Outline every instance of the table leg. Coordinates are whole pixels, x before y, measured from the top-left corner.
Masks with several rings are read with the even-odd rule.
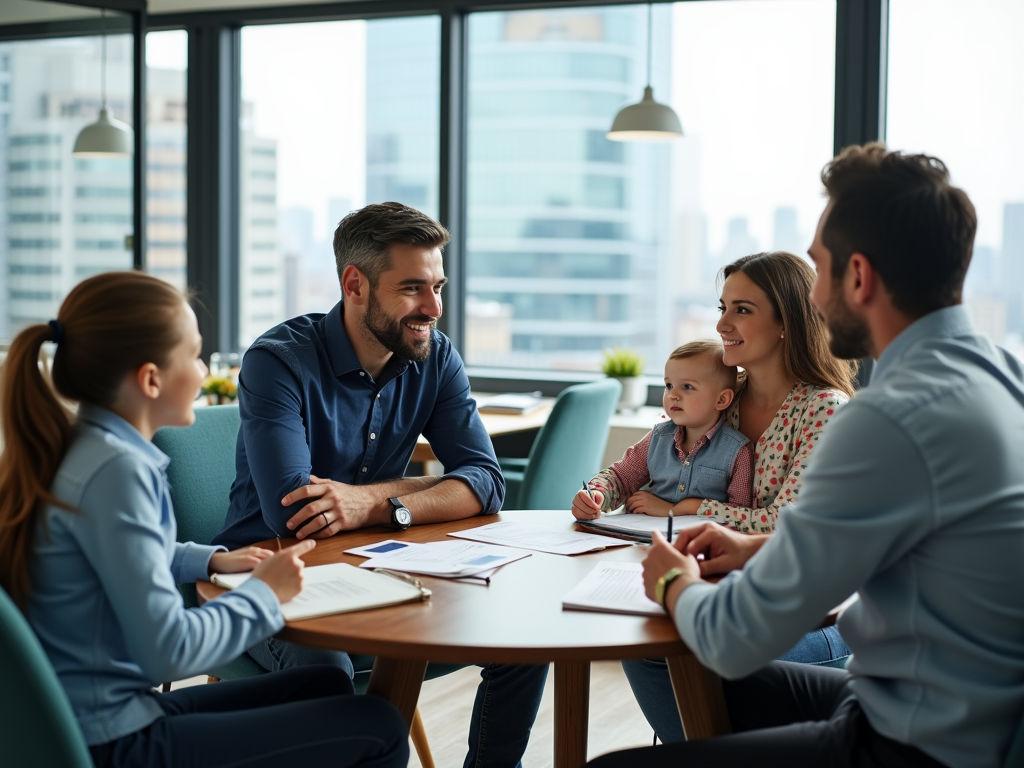
[[[687,740],[694,740],[731,733],[731,727],[720,677],[702,665],[693,654],[666,657],[676,701]]]
[[[426,661],[385,658],[377,655],[374,662],[366,694],[379,696],[388,700],[398,709],[407,723],[411,726],[416,710],[417,703],[427,664]]]
[[[555,662],[554,664],[554,768],[579,768],[585,764],[587,757],[589,715],[590,662]]]

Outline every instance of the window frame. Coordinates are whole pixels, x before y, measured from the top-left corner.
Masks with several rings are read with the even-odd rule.
[[[439,326],[459,349],[464,339],[467,147],[467,17],[474,12],[578,7],[578,3],[529,0],[368,0],[167,13],[147,15],[145,0],[62,0],[68,4],[110,8],[131,14],[135,44],[134,264],[144,270],[145,215],[145,117],[145,32],[184,29],[189,36],[187,182],[187,281],[208,311],[199,313],[205,356],[214,350],[237,351],[239,263],[239,140],[237,128],[241,96],[239,41],[242,26],[432,15],[441,17],[440,74],[439,219],[453,234],[446,251],[447,301]],[[836,0],[836,43],[834,148],[837,153],[845,146],[884,139],[887,64],[888,0]],[[471,366],[467,368],[473,388],[483,391],[541,391],[551,397],[573,383],[600,378],[600,374],[519,371]],[[99,30],[96,21],[54,23],[0,27],[0,41],[65,36]],[[593,0],[592,6],[642,4],[642,0]],[[648,403],[660,404],[660,382],[650,386]]]

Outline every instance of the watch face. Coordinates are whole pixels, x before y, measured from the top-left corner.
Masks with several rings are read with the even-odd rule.
[[[394,517],[397,523],[404,526],[411,525],[411,513],[406,507],[400,507],[394,510]]]

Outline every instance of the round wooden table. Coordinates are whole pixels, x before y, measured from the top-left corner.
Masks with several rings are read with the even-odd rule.
[[[640,562],[647,548],[633,545],[583,555],[565,556],[537,552],[499,569],[488,584],[419,577],[434,594],[428,601],[287,623],[278,637],[296,643],[376,656],[368,691],[391,700],[411,724],[427,663],[554,663],[555,704],[554,767],[576,768],[586,762],[588,729],[590,661],[666,657],[687,738],[702,738],[730,731],[719,678],[700,664],[683,643],[669,618],[562,610],[561,599],[601,560]],[[506,511],[497,515],[411,528],[401,533],[378,527],[343,533],[322,541],[304,559],[310,565],[343,562],[358,564],[365,559],[344,554],[344,550],[390,538],[420,542],[445,540],[448,533],[506,520],[535,523],[561,529],[573,528],[574,521],[569,511]],[[224,591],[208,582],[197,583],[200,600],[212,599]],[[275,550],[277,542],[273,539],[262,545]]]

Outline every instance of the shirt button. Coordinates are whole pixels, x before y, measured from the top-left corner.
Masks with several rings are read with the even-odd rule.
[[[366,376],[364,371],[360,371],[359,374],[362,377]]]
[[[684,466],[689,466],[690,464],[688,460],[683,462]]]
[[[678,489],[681,492],[685,492],[685,484],[679,484]]]
[[[368,472],[367,467],[366,468],[365,466],[361,468],[361,472],[364,473]]]
[[[376,396],[377,399],[381,398],[380,397],[380,393],[377,393]]]
[[[371,433],[370,436],[370,440],[374,440],[375,438],[375,433]]]

